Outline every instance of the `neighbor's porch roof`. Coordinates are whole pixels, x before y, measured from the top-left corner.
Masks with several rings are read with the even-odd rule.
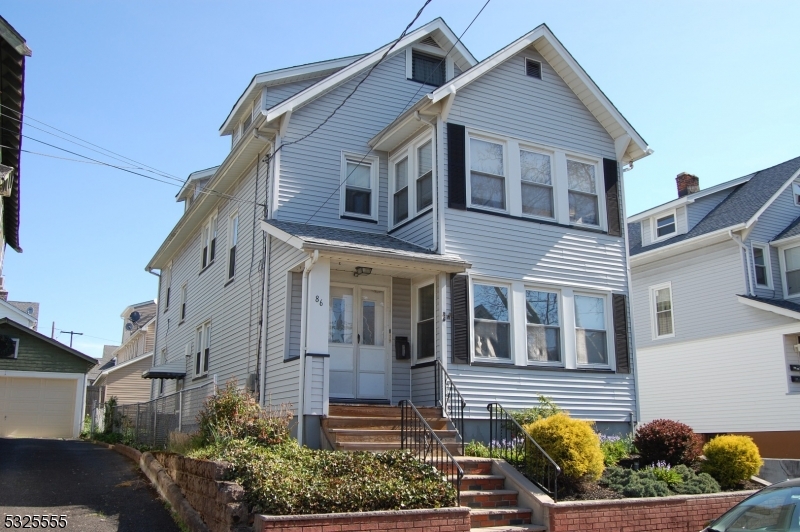
[[[184,378],[186,374],[186,365],[184,360],[177,360],[152,367],[142,373],[142,378],[151,379],[177,379]]]

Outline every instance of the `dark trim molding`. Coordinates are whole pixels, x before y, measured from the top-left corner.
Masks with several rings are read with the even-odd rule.
[[[301,359],[299,355],[294,355],[296,356],[286,357],[285,357],[283,361],[284,363],[293,361]]]
[[[352,216],[344,215],[340,215],[340,218],[343,219],[362,222],[369,223],[378,224],[377,220],[368,219]]]
[[[329,401],[329,405],[341,404],[346,405],[356,405],[360,404],[369,405],[391,405],[391,402],[387,399],[352,399],[330,398]]]
[[[530,218],[527,217],[515,216],[506,213],[490,211],[472,207],[468,207],[466,211],[496,216],[518,220],[535,223],[560,227],[607,235],[608,235],[608,232],[603,230],[579,225],[563,224],[553,221]]]
[[[224,283],[223,287],[226,287],[234,283],[234,282],[236,278],[234,277],[232,278],[231,278],[227,281]]]
[[[312,357],[329,358],[330,356],[330,354],[317,353],[306,353],[305,357]]]
[[[433,360],[424,362],[416,364],[410,367],[411,370],[420,368],[429,367],[435,365],[436,361],[435,359]]]
[[[413,222],[418,219],[419,219],[428,214],[432,214],[432,208],[428,208],[428,209],[418,214],[414,217],[407,220],[397,225],[388,231],[387,234],[391,235],[395,231],[396,231]]]
[[[203,268],[198,272],[198,276],[202,275],[205,271],[209,269],[214,265],[215,261],[211,260],[213,261],[210,262]]]
[[[500,367],[508,369],[530,370],[537,371],[554,371],[567,372],[590,373],[615,374],[616,372],[610,369],[590,368],[577,368],[569,369],[557,366],[541,366],[533,365],[519,366],[509,363],[495,363],[474,361],[469,365],[484,367]]]

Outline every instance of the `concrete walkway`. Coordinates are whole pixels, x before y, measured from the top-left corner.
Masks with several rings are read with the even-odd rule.
[[[119,454],[102,446],[79,441],[32,439],[0,439],[0,518],[10,515],[66,515],[68,526],[64,529],[94,532],[179,531],[168,511],[136,464]]]

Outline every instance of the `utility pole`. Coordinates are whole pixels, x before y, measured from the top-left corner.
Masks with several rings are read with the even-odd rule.
[[[70,336],[70,343],[69,345],[72,349],[73,336],[76,335],[82,335],[84,334],[80,332],[68,331],[61,331],[60,334],[69,334]]]

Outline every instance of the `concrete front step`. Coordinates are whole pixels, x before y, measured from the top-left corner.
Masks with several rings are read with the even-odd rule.
[[[398,450],[402,447],[400,442],[367,442],[360,441],[356,442],[339,442],[336,444],[337,450],[354,451],[365,451],[378,452],[392,450]],[[444,441],[443,443],[450,453],[456,456],[460,454],[461,444],[456,442],[450,442]],[[412,446],[411,453],[415,452]]]
[[[335,443],[358,442],[400,442],[401,434],[401,430],[377,429],[359,429],[329,428],[328,432],[334,439]],[[443,442],[451,441],[456,443],[457,432],[450,430],[436,430],[435,433]]]
[[[483,508],[483,509],[492,508],[505,508],[516,507],[518,500],[518,492],[513,490],[498,489],[496,490],[467,490],[461,489],[461,506],[468,506],[474,509]]]
[[[533,524],[526,525],[514,525],[496,526],[475,528],[471,528],[471,532],[547,532],[547,527],[543,525]]]
[[[531,523],[532,510],[525,508],[511,507],[509,508],[498,508],[476,509],[471,509],[471,524],[472,528],[494,527],[498,526],[515,525],[527,525]]]
[[[498,475],[464,474],[461,485],[462,490],[497,490],[504,489],[505,481],[505,477]]]
[[[380,417],[395,416],[399,418],[401,415],[401,407],[385,405],[364,405],[354,404],[352,405],[329,405],[328,416],[343,416],[360,417],[367,416]],[[417,409],[426,420],[429,418],[443,417],[443,413],[441,407],[417,407]]]
[[[379,416],[359,416],[355,417],[345,416],[329,416],[323,419],[324,426],[329,429],[338,428],[357,428],[391,430],[401,430],[401,418],[390,416],[385,417]],[[448,419],[439,417],[425,419],[433,430],[446,430],[448,427]]]

